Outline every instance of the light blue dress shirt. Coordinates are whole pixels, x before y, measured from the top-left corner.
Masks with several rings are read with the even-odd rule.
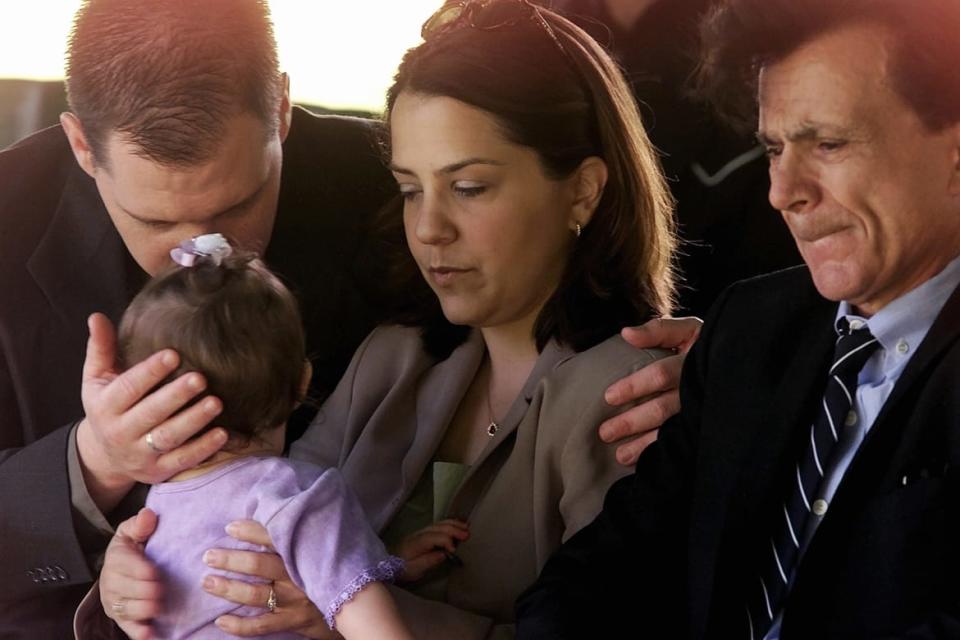
[[[837,465],[827,471],[817,497],[826,504],[827,511],[819,517],[812,514],[805,531],[800,552],[802,557],[819,524],[825,516],[844,475],[907,364],[925,337],[947,300],[960,282],[960,256],[948,264],[939,274],[885,306],[870,318],[857,315],[846,300],[840,303],[836,317],[835,326],[845,317],[853,330],[866,326],[881,345],[867,361],[860,372],[850,420],[845,427],[838,443]],[[777,615],[764,640],[779,640],[782,612]]]

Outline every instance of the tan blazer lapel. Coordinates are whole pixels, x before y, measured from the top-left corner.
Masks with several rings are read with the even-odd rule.
[[[445,360],[427,370],[421,383],[417,386],[416,399],[416,432],[412,443],[402,465],[402,484],[400,504],[409,497],[437,450],[456,411],[481,365],[485,352],[485,347],[480,332],[473,331],[466,342],[460,346]]]
[[[448,515],[467,521],[473,508],[485,489],[509,454],[513,439],[513,435],[526,414],[540,381],[558,364],[576,353],[570,348],[562,346],[551,340],[540,354],[521,392],[514,401],[500,425],[496,435],[492,437],[478,459],[471,467],[453,498],[448,509]]]

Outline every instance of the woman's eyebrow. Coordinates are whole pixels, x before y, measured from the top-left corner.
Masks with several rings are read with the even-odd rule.
[[[504,166],[506,163],[496,160],[479,157],[470,158],[447,165],[441,168],[434,173],[439,174],[447,174],[454,173],[468,166],[478,164],[494,166]],[[395,164],[391,162],[389,167],[392,172],[404,175],[415,175],[413,171]]]

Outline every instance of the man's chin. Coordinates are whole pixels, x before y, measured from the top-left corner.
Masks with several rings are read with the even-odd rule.
[[[819,265],[808,263],[815,286],[820,295],[829,300],[838,302],[842,300],[851,300],[856,298],[860,288],[857,280],[848,265],[842,264],[830,263]]]

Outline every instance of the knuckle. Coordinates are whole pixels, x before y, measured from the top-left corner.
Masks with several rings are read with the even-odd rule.
[[[152,441],[155,446],[162,451],[170,449],[172,444],[170,435],[166,429],[162,427],[154,427],[150,432]],[[157,423],[156,414],[147,416],[150,423]]]
[[[137,385],[133,381],[132,376],[126,374],[120,376],[114,380],[113,384],[117,387],[118,391],[124,396],[133,398],[140,395]]]
[[[668,387],[672,379],[672,376],[669,371],[666,364],[659,361],[650,367],[648,367],[649,371],[648,377],[651,383],[656,389],[660,390]]]
[[[251,629],[255,634],[259,635],[263,635],[269,632],[270,630],[268,622],[262,616],[253,619],[251,625]]]
[[[622,437],[624,430],[626,421],[623,413],[608,420],[605,426],[605,434],[608,440],[616,440]]]
[[[188,451],[175,451],[172,455],[171,460],[176,469],[183,469],[193,465],[193,460]]]
[[[671,413],[665,401],[662,396],[650,401],[650,407],[653,420],[655,421],[657,425],[661,424],[671,416]]]

